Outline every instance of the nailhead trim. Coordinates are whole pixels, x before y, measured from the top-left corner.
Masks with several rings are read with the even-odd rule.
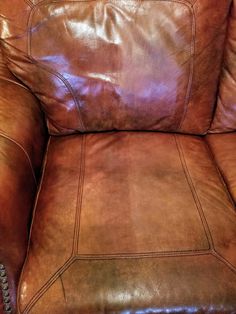
[[[8,280],[6,270],[4,265],[2,264],[0,264],[0,287],[2,294],[3,299],[4,313],[12,313],[12,311],[9,292]]]

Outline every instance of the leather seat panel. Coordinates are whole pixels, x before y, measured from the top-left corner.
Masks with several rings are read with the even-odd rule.
[[[172,261],[174,269],[185,267],[185,257],[194,256],[193,260],[200,270],[210,254],[215,262],[204,270],[207,278],[198,284],[203,285],[205,280],[213,286],[213,299],[210,291],[204,298],[217,306],[216,296],[223,295],[221,288],[217,286],[214,274],[219,275],[218,264],[233,274],[236,269],[236,231],[235,208],[230,200],[203,138],[191,136],[148,132],[113,132],[108,133],[52,137],[48,148],[47,159],[34,217],[29,254],[22,274],[19,303],[21,312],[28,313],[59,277],[63,276],[63,282],[67,285],[71,273],[67,270],[76,259],[83,260],[78,265],[87,265],[95,259],[108,260],[133,260],[128,269],[135,269],[135,259],[152,259],[157,268],[163,258]],[[81,289],[92,289],[93,283],[87,279],[86,270],[81,266]],[[189,302],[197,296],[191,282],[183,289],[189,289]],[[225,303],[228,307],[234,304],[229,300],[234,300],[231,293],[226,292]],[[163,276],[169,286],[168,268],[163,263]],[[68,293],[73,299],[77,295],[76,282]],[[152,287],[145,283],[148,295],[156,294]],[[183,305],[180,295],[176,292],[176,306]],[[103,298],[105,286],[101,282],[101,286],[97,287]],[[235,289],[236,281],[232,276],[230,285]],[[150,306],[154,305],[156,295],[150,299]],[[92,298],[87,306],[95,306]],[[180,261],[177,266],[174,260],[178,257]],[[95,277],[92,279],[99,284],[100,280]],[[186,273],[186,280],[192,282]],[[227,274],[223,281],[228,282]],[[99,268],[95,272],[99,277]],[[147,277],[144,271],[143,280]],[[79,310],[79,306],[74,299],[76,306]],[[68,311],[72,311],[70,305]]]
[[[80,229],[78,249],[78,254],[117,254],[196,250],[208,249],[209,245],[202,225],[200,216],[181,164],[174,136],[168,135],[157,135],[153,133],[107,133],[109,134],[86,135],[85,175],[80,220]],[[172,234],[169,238],[170,229]]]

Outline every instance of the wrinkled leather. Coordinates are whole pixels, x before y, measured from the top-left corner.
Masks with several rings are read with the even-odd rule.
[[[212,133],[230,132],[236,130],[236,0],[232,1],[231,15],[229,20],[228,33],[226,43],[226,47],[225,51],[224,60],[221,78],[220,88],[216,112],[211,129]]]
[[[5,64],[0,49],[0,263],[5,265],[9,281],[11,303],[14,309],[16,302],[16,293],[17,285],[21,269],[25,258],[28,241],[28,228],[36,190],[36,181],[43,156],[45,139],[45,127],[42,114],[39,108],[37,101],[27,88],[20,83],[8,70]],[[0,301],[0,313],[3,313],[3,305]]]
[[[235,203],[236,203],[236,133],[235,133],[207,135],[207,140],[211,149],[216,162],[225,181]]]
[[[46,115],[50,134],[69,134],[77,131],[142,130],[175,131],[200,134],[206,133],[211,121],[215,100],[228,12],[231,0],[187,0],[147,1],[127,0],[70,1],[31,1],[15,0],[13,6],[9,6],[4,0],[0,4],[2,15],[0,22],[0,33],[10,68],[40,99]]]
[[[200,137],[143,132],[115,132],[51,138],[36,206],[31,237],[31,245],[21,278],[19,298],[19,313],[26,313],[137,313],[180,313],[232,313],[236,308],[236,231],[235,208],[231,201],[220,177],[205,140]]]

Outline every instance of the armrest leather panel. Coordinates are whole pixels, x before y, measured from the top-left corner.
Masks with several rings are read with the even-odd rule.
[[[29,229],[32,209],[37,188],[37,180],[43,157],[46,138],[46,130],[43,116],[38,101],[30,91],[15,78],[7,68],[0,50],[0,244],[0,264],[4,265],[6,270],[9,288],[10,298],[10,303],[14,313],[16,302],[16,293],[19,277],[26,253],[28,244]],[[6,305],[2,297],[0,288],[0,314],[2,314]]]

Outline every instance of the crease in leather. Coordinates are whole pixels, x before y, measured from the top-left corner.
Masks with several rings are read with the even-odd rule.
[[[63,77],[61,77],[60,73],[55,72],[49,68],[48,68],[37,61],[33,59],[30,58],[30,60],[34,65],[39,67],[43,70],[55,76],[58,80],[62,82],[69,92],[73,97],[75,103],[76,105],[76,98],[74,98],[75,96],[72,91],[71,88],[70,83],[68,86],[67,83],[63,79]],[[52,124],[50,119],[47,117],[46,116],[47,126],[49,130],[48,121],[49,123],[49,119],[51,124]],[[18,67],[19,67],[19,64],[15,63],[12,59],[11,62],[11,63]],[[74,131],[74,129],[69,129],[68,127],[62,126],[63,129],[72,130]],[[53,123],[53,127],[59,130],[61,129],[54,124]],[[55,134],[50,134],[53,135]]]
[[[63,293],[64,301],[66,305],[67,303],[66,293],[65,289],[62,277],[61,278],[61,274],[59,277],[62,289]]]
[[[79,179],[77,195],[76,211],[75,220],[75,225],[73,241],[72,257],[76,255],[78,251],[79,234],[80,228],[80,218],[82,206],[83,192],[84,181],[85,173],[85,162],[86,142],[86,134],[82,136],[81,153],[81,160],[79,172]]]
[[[2,131],[0,131],[0,136],[1,136],[15,144],[24,154],[27,160],[32,173],[32,175],[34,179],[35,184],[37,185],[37,183],[35,171],[28,153],[27,152],[21,144],[15,140],[10,137]]]

